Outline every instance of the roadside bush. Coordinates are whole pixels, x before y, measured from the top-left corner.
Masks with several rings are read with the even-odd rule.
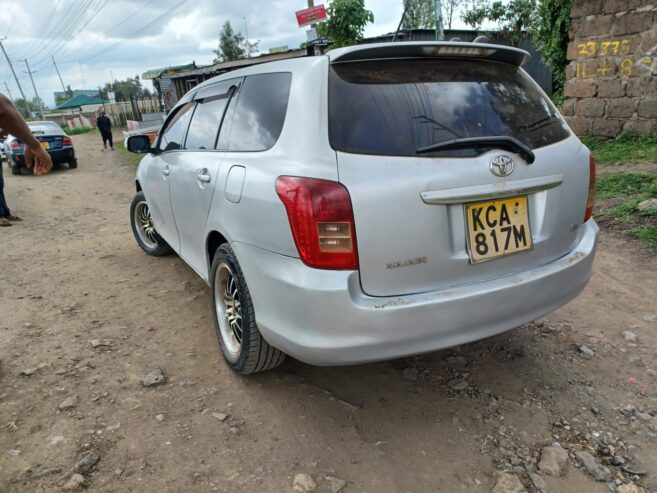
[[[91,127],[83,127],[73,128],[65,127],[64,129],[66,133],[70,136],[70,135],[74,135],[85,134],[94,131],[95,129]]]

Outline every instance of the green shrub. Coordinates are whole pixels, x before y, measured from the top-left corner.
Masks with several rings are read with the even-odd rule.
[[[95,129],[90,127],[86,127],[68,128],[69,127],[65,128],[65,132],[70,136],[70,135],[74,135],[85,134],[94,131]]]

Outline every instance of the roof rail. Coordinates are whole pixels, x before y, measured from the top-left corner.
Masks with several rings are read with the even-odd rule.
[[[524,50],[502,45],[483,43],[442,41],[444,42],[396,42],[365,44],[331,50],[327,54],[331,63],[341,63],[372,60],[393,59],[424,58],[474,58],[482,60],[495,61],[520,66],[530,58],[530,54]]]

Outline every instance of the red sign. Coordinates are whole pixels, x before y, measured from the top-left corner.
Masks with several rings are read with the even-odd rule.
[[[323,4],[320,5],[301,10],[296,12],[297,21],[299,27],[302,27],[323,20],[327,18],[327,13],[325,8]]]

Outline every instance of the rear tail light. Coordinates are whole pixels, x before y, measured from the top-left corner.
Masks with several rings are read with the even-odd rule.
[[[72,145],[72,139],[71,141],[70,137],[64,137],[63,140],[63,145]]]
[[[301,258],[306,265],[314,268],[352,270],[358,269],[358,261],[355,229],[351,201],[347,189],[340,183],[325,180],[286,176],[281,176],[276,181],[276,190],[286,209],[293,237]]]
[[[587,205],[584,220],[584,222],[588,221],[591,218],[594,204],[595,193],[596,171],[596,163],[594,158],[592,154],[590,154],[589,163],[589,185],[588,192]]]
[[[12,149],[17,149],[21,148],[21,144],[15,141],[14,141],[10,143],[9,146]]]

